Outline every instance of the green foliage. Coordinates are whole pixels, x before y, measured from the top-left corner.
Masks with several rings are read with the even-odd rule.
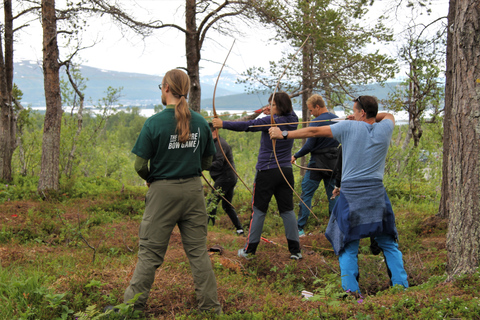
[[[108,319],[141,319],[141,312],[133,310],[133,305],[139,297],[141,293],[135,295],[133,299],[130,300],[128,304],[123,303],[119,305],[113,307],[112,309],[105,312],[99,311],[96,305],[92,305],[88,306],[84,312],[83,311],[75,313],[75,316],[82,320],[94,320],[103,318]]]
[[[419,144],[418,148],[413,148],[411,141],[408,148],[403,149],[403,142],[405,138],[407,126],[397,126],[394,131],[386,162],[384,182],[388,195],[392,198],[406,201],[419,200],[425,200],[438,205],[440,200],[440,192],[442,168],[442,155],[441,135],[442,125],[438,123],[424,124],[425,132],[422,139]],[[428,153],[426,161],[424,155]]]
[[[277,28],[276,41],[283,43],[289,43],[294,48],[300,49],[302,43],[309,37],[296,60],[293,60],[293,53],[288,53],[278,62],[271,61],[269,73],[262,68],[250,68],[243,74],[244,79],[236,80],[241,83],[260,83],[273,90],[280,78],[285,73],[286,81],[280,85],[281,89],[290,93],[305,90],[311,90],[322,93],[331,106],[344,105],[346,89],[352,96],[357,85],[365,85],[372,82],[377,82],[381,83],[393,77],[397,68],[395,60],[377,51],[366,50],[374,43],[385,43],[393,40],[392,31],[384,25],[385,17],[381,16],[377,17],[375,24],[370,27],[363,23],[368,11],[368,5],[365,1],[345,0],[338,2],[328,0],[324,1],[315,1],[297,0],[292,2],[286,1],[271,1],[263,2],[258,6],[258,10],[265,19]],[[305,56],[309,60],[307,66],[299,56]],[[264,90],[265,88],[252,87],[250,91]]]
[[[277,241],[279,245],[261,243],[256,258],[245,262],[234,253],[244,244],[244,238],[235,236],[223,226],[231,224],[228,218],[208,230],[208,245],[221,244],[225,250],[221,256],[215,254],[211,257],[225,314],[218,316],[197,311],[189,265],[185,255],[170,252],[182,247],[178,234],[171,239],[169,251],[156,280],[160,282],[151,292],[151,307],[145,314],[151,318],[173,317],[181,319],[344,319],[479,318],[479,273],[456,278],[447,284],[445,275],[446,251],[444,243],[447,222],[432,221],[438,208],[442,158],[434,155],[442,155],[442,125],[427,123],[418,148],[402,148],[407,128],[396,126],[385,169],[385,185],[394,207],[400,238],[399,244],[402,249],[411,287],[407,290],[395,288],[388,289],[388,281],[382,256],[370,256],[367,242],[361,241],[359,260],[361,274],[360,285],[366,297],[361,305],[351,296],[344,296],[340,283],[337,258],[322,235],[328,222],[327,200],[321,186],[314,198],[314,210],[321,221],[311,219],[307,229],[314,235],[301,239],[305,258],[299,262],[288,260],[287,250],[279,239],[284,239],[282,219],[278,215],[275,201],[270,204],[264,226],[264,236]],[[134,171],[130,150],[145,120],[133,107],[131,113],[123,112],[110,116],[97,140],[85,140],[78,148],[78,162],[70,177],[62,174],[59,193],[44,200],[36,195],[37,178],[31,174],[15,175],[13,183],[0,185],[0,202],[5,210],[0,231],[0,319],[101,319],[108,315],[110,320],[127,315],[131,319],[143,317],[132,311],[130,304],[117,304],[118,312],[103,313],[103,307],[120,302],[136,260],[135,247],[138,242],[138,224],[143,212],[146,188]],[[260,134],[221,130],[220,135],[232,145],[237,170],[250,188],[253,184]],[[251,217],[251,193],[238,181],[233,203],[243,222]],[[84,132],[93,137],[98,124],[93,115],[86,115]],[[26,142],[40,129],[36,113],[31,113],[31,133]],[[303,290],[314,292],[314,298],[302,300],[299,293]],[[299,169],[295,169],[296,191],[301,192]],[[32,207],[19,212],[15,211],[24,204],[18,200],[26,200]],[[429,152],[426,162],[420,161],[422,149]],[[299,141],[295,141],[295,148],[300,148]],[[431,169],[427,178],[425,168]]]
[[[12,93],[13,97],[18,101],[21,101],[23,97],[23,93],[15,83],[13,84]]]
[[[219,203],[220,204],[222,200],[220,200],[220,202],[216,202],[217,197],[224,196],[224,192],[220,190],[211,190],[211,192],[209,192],[205,198],[206,204],[207,212],[211,218],[215,218],[219,220],[217,216],[214,216],[210,214],[219,207]]]
[[[13,175],[20,175],[25,176],[29,175],[34,176],[38,175],[40,168],[42,135],[42,124],[43,116],[37,112],[33,112],[30,108],[25,108],[18,113],[17,130],[19,146],[14,153],[12,164],[12,171]]]
[[[340,304],[339,298],[342,298],[345,294],[341,286],[341,279],[335,274],[328,274],[320,278],[315,278],[313,284],[318,287],[315,290],[315,295],[308,300],[315,301],[319,301],[326,300],[327,305],[336,306]]]
[[[87,172],[93,175],[102,175],[106,177],[112,177],[122,180],[121,170],[128,161],[129,154],[122,154],[116,147],[118,144],[112,146],[108,136],[105,132],[107,123],[109,119],[116,111],[116,105],[121,94],[122,88],[116,89],[108,86],[105,98],[100,99],[94,108],[98,112],[95,116],[87,112],[84,117],[83,102],[83,95],[81,98],[80,105],[77,107],[77,92],[67,86],[71,83],[62,82],[62,92],[64,103],[70,103],[71,113],[63,116],[64,123],[61,131],[60,162],[60,169],[63,174],[69,178],[75,175]],[[78,70],[74,68],[72,77],[78,90],[82,91],[86,88],[85,81]],[[74,113],[74,109],[78,107],[78,113]],[[78,154],[84,156],[79,159]]]
[[[105,318],[106,315],[102,312],[98,310],[96,305],[92,305],[87,307],[85,311],[82,311],[75,313],[76,319],[81,320],[95,320],[103,318]]]
[[[106,127],[107,132],[112,132],[114,136],[115,143],[118,143],[119,146],[124,146],[125,148],[129,148],[133,147],[146,119],[146,118],[140,115],[138,107],[133,107],[125,112],[123,110],[115,114],[110,117]]]
[[[63,77],[60,81],[60,87],[62,99],[62,105],[72,107],[70,112],[72,116],[74,111],[74,110],[79,108],[79,97],[78,93],[73,89],[71,82]],[[79,65],[69,66],[69,72],[75,85],[80,92],[83,93],[87,87],[86,83],[88,82],[88,78],[84,78],[81,74]]]
[[[163,110],[163,105],[157,104],[159,105],[154,105],[154,112],[157,113]]]
[[[407,29],[405,43],[399,50],[398,56],[402,62],[408,65],[409,69],[407,77],[395,89],[394,93],[389,93],[389,97],[386,102],[387,108],[394,111],[406,111],[409,115],[409,130],[414,142],[414,146],[417,147],[422,136],[423,132],[422,126],[428,110],[434,120],[443,111],[442,106],[444,99],[444,80],[442,80],[442,76],[445,71],[445,52],[446,30],[442,25],[440,30],[433,36],[427,38],[424,34],[427,28],[422,25],[420,31],[416,22],[412,21],[411,26]]]
[[[27,176],[17,175],[13,177],[13,181],[9,184],[0,184],[0,203],[8,201],[21,200],[35,198],[37,194],[36,190],[38,183],[38,177],[34,176]]]
[[[0,317],[3,319],[67,319],[69,314],[73,314],[73,310],[68,308],[67,302],[64,298],[66,294],[54,294],[48,287],[48,283],[52,280],[38,273],[34,273],[26,276],[20,277],[12,274],[6,270],[0,268],[0,300],[2,304],[2,308],[0,308]]]
[[[45,298],[48,302],[48,308],[50,308],[60,313],[60,316],[54,319],[59,319],[64,320],[68,319],[69,315],[73,314],[74,310],[70,309],[67,305],[64,305],[68,302],[63,298],[67,295],[65,294],[47,294],[46,293]]]
[[[108,202],[100,203],[92,206],[87,210],[93,214],[101,216],[109,216],[112,214],[116,216],[121,215],[134,217],[142,214],[145,206],[144,202],[139,201],[135,196],[135,193],[131,193],[126,191],[124,197],[114,202]]]

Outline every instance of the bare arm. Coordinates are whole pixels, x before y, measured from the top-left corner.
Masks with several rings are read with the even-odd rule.
[[[392,121],[395,126],[395,120],[393,115],[389,113],[378,113],[375,120],[377,121],[375,122],[379,122],[385,119],[388,119]]]
[[[304,128],[297,130],[292,131],[288,131],[287,139],[298,139],[302,138],[321,137],[334,138],[331,131],[330,126],[322,126],[320,127],[310,127]],[[269,132],[271,139],[283,139],[282,132],[278,127],[273,127],[269,129]]]

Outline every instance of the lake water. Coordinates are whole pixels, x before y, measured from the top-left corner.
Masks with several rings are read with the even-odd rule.
[[[394,113],[395,119],[397,125],[403,125],[408,123],[408,113],[405,111]],[[249,110],[222,109],[218,109],[216,114],[236,114],[240,115],[244,112],[247,112],[247,114],[252,114],[255,109]],[[140,108],[140,113],[142,116],[149,117],[155,113],[153,108]],[[335,111],[335,114],[340,118],[344,118],[346,113],[342,110],[343,111]],[[31,108],[36,111],[44,112],[46,108],[38,107]],[[207,111],[209,115],[213,116],[213,111],[208,109],[204,109],[204,111]],[[301,109],[294,109],[297,115],[301,115]],[[430,111],[425,112],[428,118],[431,114]],[[64,108],[64,112],[70,112],[69,108]],[[91,109],[95,113],[100,112],[96,109]],[[379,112],[383,112],[382,110]]]
[[[396,124],[399,125],[407,124],[408,122],[408,113],[405,111],[402,112],[394,113]],[[218,109],[217,114],[221,115],[227,113],[232,114],[236,114],[240,115],[246,110],[226,110]],[[150,117],[154,114],[154,110],[152,109],[141,109],[140,114],[146,117]],[[335,111],[335,114],[340,118],[344,118],[345,116],[345,112],[343,111]],[[206,111],[210,114],[209,115],[213,116],[213,111],[207,109]],[[295,111],[297,115],[301,115],[301,110],[293,110]],[[250,110],[245,112],[247,112],[247,114],[252,114],[254,110]]]

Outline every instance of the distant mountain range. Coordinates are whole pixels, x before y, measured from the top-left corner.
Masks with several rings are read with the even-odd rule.
[[[158,86],[161,82],[162,78],[158,76],[135,73],[120,72],[100,69],[87,66],[81,66],[81,75],[88,80],[85,92],[89,106],[91,101],[95,103],[104,96],[109,86],[115,88],[123,87],[122,94],[119,103],[125,106],[138,106],[144,108],[149,108],[161,103],[161,94]],[[226,110],[254,110],[266,104],[270,93],[246,94],[243,84],[235,84],[237,76],[224,71],[217,88],[216,97],[216,108]],[[22,103],[26,106],[41,109],[45,107],[42,66],[32,61],[21,61],[14,64],[14,81],[23,93]],[[202,97],[209,97],[202,100],[202,109],[211,109],[214,86],[217,75],[201,75]],[[392,82],[383,87],[376,85],[369,85],[362,92],[376,96],[380,99],[386,98],[388,92],[392,91],[399,82]]]

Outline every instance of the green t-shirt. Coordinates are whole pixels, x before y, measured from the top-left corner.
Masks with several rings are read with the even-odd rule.
[[[191,136],[189,140],[183,144],[179,142],[176,132],[176,124],[174,108],[169,105],[166,109],[147,119],[132,150],[133,153],[142,158],[150,161],[150,173],[147,182],[164,179],[172,179],[187,178],[201,175],[201,161],[203,157],[207,157],[213,155],[216,151],[210,128],[205,119],[199,114],[191,110],[191,117],[190,124]]]

